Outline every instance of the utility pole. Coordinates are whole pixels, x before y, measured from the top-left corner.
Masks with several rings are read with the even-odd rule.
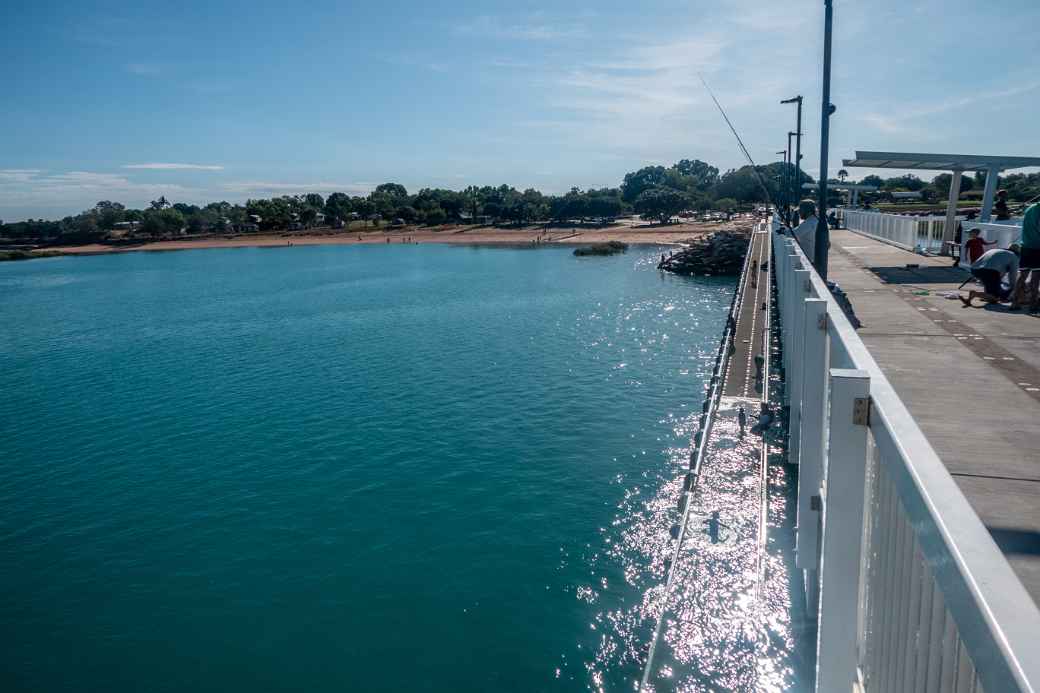
[[[830,101],[831,57],[833,13],[833,0],[824,0],[825,8],[825,27],[821,119],[821,147],[820,158],[818,220],[815,238],[813,262],[818,273],[825,282],[827,278],[829,241],[829,230],[827,226],[827,194],[829,131],[829,119],[835,109]]]
[[[795,177],[796,181],[795,186],[796,193],[795,194],[796,200],[801,198],[801,187],[802,183],[801,164],[802,157],[801,150],[801,145],[803,133],[802,128],[802,115],[803,95],[796,95],[798,96],[779,102],[783,104],[797,103],[797,114],[796,141],[794,162],[795,166]]]
[[[785,223],[789,223],[789,207],[787,197],[786,166],[782,166],[776,180],[778,185],[777,192],[777,201],[778,205],[782,205],[781,216]],[[785,165],[787,161],[788,150],[782,150],[775,153],[782,157],[780,162]]]

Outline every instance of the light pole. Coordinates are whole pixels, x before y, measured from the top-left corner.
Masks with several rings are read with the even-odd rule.
[[[829,240],[829,231],[827,225],[827,194],[829,131],[829,119],[835,108],[830,101],[831,55],[833,12],[833,0],[824,0],[825,8],[825,24],[821,119],[821,143],[819,181],[819,212],[815,238],[813,263],[822,279],[827,280]]]
[[[775,153],[780,156],[781,167],[778,177],[777,204],[782,206],[781,218],[784,219],[785,223],[789,223],[787,196],[786,166],[782,165],[787,163],[788,150],[782,150]]]
[[[799,192],[796,187],[794,171],[792,170],[790,165],[794,157],[794,151],[792,148],[791,140],[798,133],[788,131],[788,164],[787,168],[788,186],[790,193],[790,198],[793,206],[797,207],[799,200]]]
[[[802,129],[802,115],[803,95],[798,95],[790,99],[783,100],[779,103],[784,104],[797,103],[796,130],[796,153],[794,158],[795,170],[795,197],[800,197],[801,193],[802,177],[800,168],[802,157],[801,151]]]

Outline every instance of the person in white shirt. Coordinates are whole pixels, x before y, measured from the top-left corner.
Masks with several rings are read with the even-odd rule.
[[[799,204],[799,215],[803,221],[797,227],[793,229],[792,234],[795,238],[810,261],[814,259],[815,240],[817,225],[816,206],[812,200],[804,199]]]
[[[971,305],[974,298],[978,297],[988,303],[996,303],[1008,300],[1016,282],[1019,266],[1019,244],[1013,244],[1007,249],[994,249],[986,252],[971,264],[971,274],[983,284],[984,291],[970,290],[967,298],[961,297],[961,301],[967,306]],[[1009,287],[1005,290],[1001,281],[1005,274],[1008,278]]]

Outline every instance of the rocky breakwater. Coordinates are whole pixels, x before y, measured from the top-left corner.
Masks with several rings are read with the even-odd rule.
[[[750,230],[723,230],[702,237],[683,240],[683,248],[667,256],[663,256],[658,268],[662,270],[684,275],[738,275],[742,269],[745,255],[749,246]]]

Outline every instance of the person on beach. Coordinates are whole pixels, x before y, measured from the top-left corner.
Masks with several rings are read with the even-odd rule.
[[[1009,249],[994,249],[986,252],[971,264],[971,274],[983,284],[984,290],[980,291],[970,290],[967,298],[959,297],[965,306],[971,306],[974,298],[980,298],[987,303],[993,304],[1008,300],[1012,291],[1016,284],[1019,265],[1019,244],[1013,244]],[[1005,274],[1008,278],[1009,288],[1003,288],[1002,280]]]
[[[997,241],[987,241],[981,238],[979,228],[973,228],[968,233],[969,238],[965,244],[969,263],[973,263],[981,257],[985,251],[985,246],[990,245],[995,245]]]

